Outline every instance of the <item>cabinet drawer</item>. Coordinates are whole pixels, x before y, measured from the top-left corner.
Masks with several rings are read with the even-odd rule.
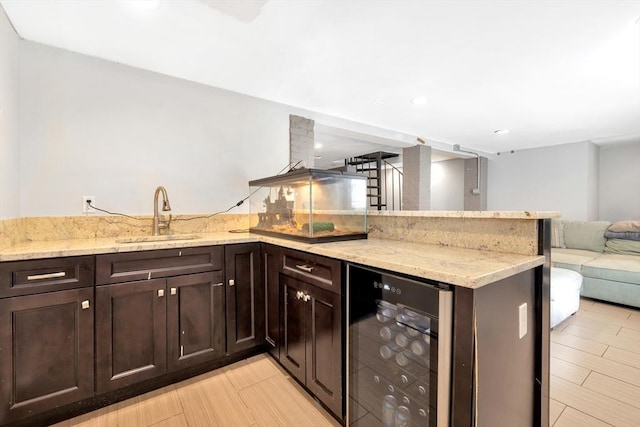
[[[26,295],[85,287],[93,286],[94,280],[94,256],[82,256],[80,257],[70,257],[46,259],[6,262],[0,263],[0,298],[14,296]]]
[[[98,285],[138,280],[144,280],[218,270],[222,270],[224,263],[224,246],[213,246],[211,247],[201,247],[147,251],[100,255],[96,256],[96,281]]]
[[[296,278],[301,279],[337,294],[342,294],[341,283],[341,261],[306,253],[284,249],[282,253],[282,272]]]

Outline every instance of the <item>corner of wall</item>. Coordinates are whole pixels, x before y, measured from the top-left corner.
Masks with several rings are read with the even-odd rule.
[[[2,112],[0,116],[0,219],[15,218],[19,217],[20,209],[20,182],[19,103],[20,59],[19,52],[21,40],[9,19],[2,5],[0,5],[0,108]]]

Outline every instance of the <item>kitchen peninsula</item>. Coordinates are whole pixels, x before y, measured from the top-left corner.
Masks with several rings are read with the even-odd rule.
[[[242,245],[286,250],[323,258],[381,269],[406,276],[449,284],[453,289],[453,343],[451,359],[451,426],[496,425],[497,420],[513,425],[548,425],[549,327],[549,221],[559,214],[548,212],[371,212],[368,217],[369,239],[313,244],[253,234],[228,232],[248,227],[243,215],[224,215],[208,221],[189,221],[172,224],[172,232],[195,234],[187,240],[150,241],[122,243],[124,237],[147,235],[134,221],[111,217],[45,218],[24,218],[2,221],[0,227],[0,303],[33,296],[25,293],[11,294],[11,278],[5,267],[19,262],[84,257],[97,264],[102,257],[159,251],[173,251],[180,257],[200,248],[213,248],[206,263],[209,267],[189,273],[213,275],[209,281],[215,285],[238,263],[224,263],[215,248],[238,248]],[[54,405],[49,412],[40,415],[22,411],[20,418],[12,415],[14,408],[18,411],[36,396],[21,397],[5,378],[14,374],[7,367],[0,370],[2,400],[10,404],[0,409],[0,423],[19,423],[32,417],[62,416],[63,410]],[[13,366],[9,318],[0,313],[0,360],[4,366]],[[91,382],[89,395],[78,399],[96,407],[101,397],[118,391],[102,389]],[[254,337],[260,345],[246,347],[235,353],[241,357],[247,352],[263,351],[264,321],[257,321],[262,330]],[[257,291],[258,303],[265,304],[264,297],[268,295],[266,278],[257,278],[254,282],[266,287]],[[93,291],[122,284],[98,285],[92,276],[86,300],[93,300]],[[146,281],[160,280],[162,267],[158,266],[146,275]],[[520,337],[520,309],[525,303],[526,333]],[[256,270],[265,276],[264,258],[259,255],[255,261],[262,263]],[[213,292],[229,293],[234,288],[227,283]],[[200,368],[209,364],[210,369],[220,366],[210,361],[199,364]],[[332,411],[338,419],[343,419],[344,411]],[[256,310],[264,320],[265,306]],[[95,315],[97,340],[99,318]],[[166,375],[167,381],[175,380],[176,376]],[[235,289],[237,298],[245,294]],[[169,284],[167,294],[176,287]],[[47,294],[67,292],[56,290]]]

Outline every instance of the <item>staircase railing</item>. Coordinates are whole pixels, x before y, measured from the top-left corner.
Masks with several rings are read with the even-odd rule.
[[[345,159],[345,165],[351,165],[355,166],[356,172],[367,176],[367,197],[369,207],[379,210],[401,210],[402,202],[402,171],[384,159],[395,157],[399,155],[392,153],[377,152]]]
[[[384,191],[384,195],[383,199],[386,206],[386,210],[402,210],[402,185],[403,175],[402,171],[392,164],[383,159],[384,166],[385,166],[381,185],[383,185]],[[388,175],[391,175],[391,186],[388,185]],[[389,189],[390,187],[391,198],[388,197]]]

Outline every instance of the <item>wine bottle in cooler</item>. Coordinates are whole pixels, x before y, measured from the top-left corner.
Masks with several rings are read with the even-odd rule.
[[[387,395],[383,398],[382,407],[382,427],[394,427],[395,422],[394,417],[396,410],[397,406],[397,402],[396,398],[392,395]]]

